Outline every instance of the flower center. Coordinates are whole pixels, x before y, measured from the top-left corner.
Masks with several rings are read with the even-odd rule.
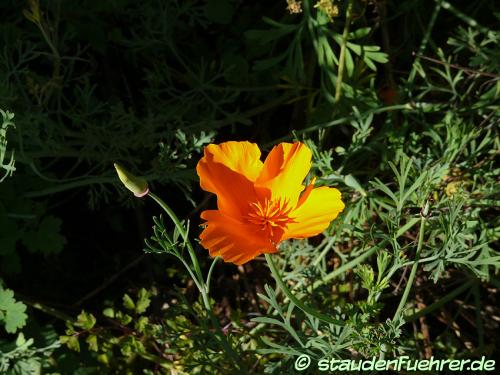
[[[273,238],[277,234],[281,234],[282,230],[286,228],[287,224],[295,222],[289,215],[291,208],[288,208],[288,202],[279,200],[271,201],[266,198],[264,202],[260,201],[250,203],[251,210],[248,214],[248,221],[259,226],[261,230],[266,231],[269,237]]]

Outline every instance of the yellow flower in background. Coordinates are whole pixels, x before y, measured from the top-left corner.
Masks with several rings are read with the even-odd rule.
[[[287,4],[288,4],[287,8],[290,13],[293,14],[301,13],[302,11],[302,5],[301,1],[291,0],[287,0]]]
[[[260,159],[262,153],[257,145],[249,142],[240,142],[230,141],[218,145],[211,144],[204,148],[204,155],[197,165],[201,188],[216,195],[218,209],[203,211],[201,217],[206,221],[204,229],[200,236],[202,246],[208,250],[211,256],[221,256],[225,261],[240,265],[253,259],[260,254],[277,252],[280,241],[292,238],[307,238],[318,234],[325,230],[344,208],[340,193],[336,188],[324,187],[314,188],[314,180],[305,188],[303,182],[311,167],[311,151],[302,143],[282,143],[274,147],[263,163]]]
[[[331,0],[319,0],[314,6],[314,8],[317,8],[327,15],[330,21],[335,17],[339,16],[339,9],[337,5]]]

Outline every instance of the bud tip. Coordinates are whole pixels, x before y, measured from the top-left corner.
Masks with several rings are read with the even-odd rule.
[[[147,182],[144,178],[138,177],[132,174],[126,170],[118,163],[113,163],[116,170],[118,177],[124,186],[130,191],[137,197],[142,197],[148,194],[149,190]]]

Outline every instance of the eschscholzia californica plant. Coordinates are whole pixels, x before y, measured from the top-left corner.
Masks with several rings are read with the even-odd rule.
[[[197,165],[197,171],[202,189],[217,195],[217,210],[209,210],[202,212],[201,217],[206,220],[205,227],[200,236],[202,246],[208,250],[211,256],[220,256],[224,261],[242,265],[261,254],[277,252],[281,241],[293,238],[305,238],[317,235],[326,229],[344,208],[340,193],[336,188],[324,187],[314,188],[315,179],[306,187],[303,182],[311,167],[312,154],[309,148],[301,142],[279,144],[271,150],[264,162],[260,161],[261,151],[257,145],[246,141],[242,142],[230,141],[218,145],[212,144],[205,147],[204,155]]]

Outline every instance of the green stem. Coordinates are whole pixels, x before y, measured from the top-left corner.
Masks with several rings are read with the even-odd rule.
[[[46,42],[50,48],[53,54],[54,62],[53,75],[53,79],[60,79],[61,62],[61,58],[59,52],[55,46],[53,42],[53,41],[45,28],[45,25],[42,24],[42,21],[38,21],[40,22],[36,22],[36,24],[41,32]],[[51,26],[46,25],[49,27]]]
[[[289,140],[293,137],[297,137],[301,135],[327,128],[347,123],[351,121],[356,119],[356,116],[350,115],[331,121],[324,123],[317,124],[300,130],[294,131],[293,134],[284,136],[276,139],[271,142],[263,145],[268,148],[277,143]],[[366,116],[373,115],[388,112],[400,110],[412,110],[419,109],[429,111],[434,108],[434,105],[430,103],[407,103],[403,104],[399,104],[385,107],[379,107],[367,110],[362,114]]]
[[[175,255],[184,266],[195,285],[202,295],[205,291],[205,286],[201,283],[200,282],[197,277],[193,272],[192,268],[191,268],[186,260],[179,254],[180,255]]]
[[[201,294],[203,303],[215,331],[215,336],[224,350],[232,360],[236,368],[240,369],[240,361],[237,354],[231,346],[227,338],[223,333],[219,322],[213,312],[213,309],[208,294],[210,277],[216,262],[217,258],[215,259],[210,268],[207,279],[207,285],[204,281],[200,266],[193,247],[188,237],[188,233],[184,226],[173,211],[163,200],[153,193],[149,192],[148,194],[168,215],[181,235],[187,247],[195,272],[195,274],[192,273],[187,263],[181,259],[188,270],[193,280],[197,286]]]
[[[429,210],[429,204],[427,201],[421,215],[419,234],[417,248],[415,256],[415,261],[412,267],[411,272],[404,291],[395,314],[392,321],[397,321],[400,317],[403,309],[407,301],[417,271],[420,254],[423,244],[426,216]]]
[[[463,21],[467,23],[470,27],[475,28],[488,36],[488,37],[493,38],[495,37],[495,32],[481,25],[474,19],[457,9],[452,4],[447,1],[441,0],[434,0],[444,9],[448,10]]]
[[[50,48],[54,56],[57,60],[60,60],[60,56],[59,52],[53,43],[51,39],[47,33],[44,26],[41,22],[37,22],[36,24],[39,29],[41,32],[43,37]]]
[[[334,234],[326,243],[326,244],[321,252],[317,258],[312,261],[311,265],[314,267],[315,267],[323,260],[327,253],[328,253],[335,242],[336,241],[336,237]]]
[[[25,193],[23,197],[29,198],[33,198],[40,197],[57,193],[71,189],[77,188],[90,185],[97,184],[112,183],[116,182],[116,176],[101,176],[99,177],[92,177],[79,179],[79,180],[63,184],[60,184],[43,189],[37,191],[33,191]]]
[[[474,299],[476,307],[475,311],[476,319],[476,326],[478,334],[478,341],[479,351],[483,353],[484,347],[484,327],[481,315],[481,311],[483,311],[481,304],[481,299],[479,285],[477,282],[473,286]]]
[[[347,270],[353,268],[360,263],[375,253],[376,250],[384,246],[389,241],[384,239],[380,244],[376,245],[369,249],[361,255],[347,263],[330,273],[320,280],[313,283],[312,288],[313,290],[326,282],[331,280],[340,275]],[[254,335],[261,331],[265,327],[265,323],[260,323],[250,331],[250,336]],[[301,286],[305,282],[301,281],[297,284],[297,287]],[[240,340],[240,342],[243,342],[244,335]],[[288,295],[285,296],[289,299]]]
[[[194,250],[189,240],[187,231],[185,230],[184,226],[173,211],[163,200],[153,193],[149,192],[148,194],[168,215],[174,224],[181,235],[186,245],[198,280],[200,285],[204,285],[204,282],[200,266]]]
[[[16,297],[21,301],[27,305],[44,313],[58,319],[62,320],[62,321],[74,323],[76,319],[54,308],[45,305],[39,302],[35,302],[24,296],[16,292]]]
[[[235,352],[227,338],[223,332],[219,322],[214,313],[209,299],[206,291],[201,291],[203,302],[215,331],[215,336],[224,350],[232,360],[236,370],[237,369],[240,371],[241,367],[240,365],[241,361],[236,352]]]
[[[417,64],[419,63],[420,59],[418,55],[422,55],[425,50],[430,39],[432,30],[436,22],[438,14],[442,7],[442,0],[437,0],[436,5],[432,14],[430,20],[423,38],[418,50],[418,54],[414,61],[410,75],[409,73],[408,83],[413,83],[417,72]]]
[[[350,0],[349,1],[346,12],[346,18],[343,32],[342,37],[342,41],[339,59],[338,71],[336,84],[335,103],[338,103],[341,97],[343,77],[345,68],[345,56],[347,47],[347,43],[348,37],[351,21],[353,2],[354,1]]]
[[[208,272],[206,282],[205,281],[206,291],[208,295],[210,288],[210,283],[213,270],[217,262],[220,258],[218,256],[214,258]]]
[[[306,313],[315,317],[318,319],[327,323],[341,326],[345,324],[344,322],[332,318],[319,312],[312,308],[304,304],[298,299],[294,296],[292,292],[290,291],[281,277],[277,268],[270,254],[265,254],[265,258],[267,262],[273,276],[275,280],[278,285],[289,299],[291,301],[300,309]]]

